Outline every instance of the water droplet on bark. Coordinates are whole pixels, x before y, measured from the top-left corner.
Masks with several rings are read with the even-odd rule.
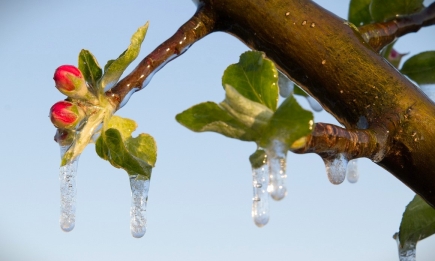
[[[352,183],[356,183],[357,182],[359,178],[358,165],[358,160],[356,159],[352,159],[354,160],[350,160],[348,163],[346,174],[348,182]]]

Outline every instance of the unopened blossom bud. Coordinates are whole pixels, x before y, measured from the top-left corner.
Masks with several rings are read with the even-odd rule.
[[[53,105],[50,110],[50,117],[52,122],[57,128],[64,129],[72,129],[76,127],[84,117],[85,115],[84,111],[78,106],[70,102],[66,101],[60,101]]]
[[[387,58],[387,59],[394,67],[398,68],[398,67],[403,56],[407,55],[409,53],[400,53],[395,50],[396,49],[391,49],[391,50]]]
[[[68,96],[68,97],[80,99],[85,99],[89,96],[87,87],[86,82],[80,70],[76,67],[72,65],[62,65],[56,69],[53,79],[54,79],[57,89],[62,93]]]
[[[57,129],[55,134],[54,139],[60,146],[66,146],[71,145],[74,140],[75,132],[74,130],[62,129]]]

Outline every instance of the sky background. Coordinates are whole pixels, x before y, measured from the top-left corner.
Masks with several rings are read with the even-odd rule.
[[[271,202],[269,224],[258,229],[251,220],[252,179],[248,157],[256,148],[255,144],[229,139],[214,133],[193,133],[175,122],[175,115],[195,104],[206,101],[220,102],[225,98],[220,77],[227,66],[238,61],[239,55],[248,49],[235,38],[223,33],[212,34],[194,45],[184,55],[170,63],[155,75],[148,87],[132,96],[128,104],[116,114],[138,121],[138,132],[150,133],[158,143],[158,160],[152,176],[148,205],[148,227],[146,235],[140,239],[132,238],[129,228],[130,188],[127,174],[122,170],[116,169],[96,155],[93,145],[88,146],[80,158],[77,181],[77,214],[75,230],[67,234],[59,228],[59,192],[58,169],[60,161],[58,145],[53,141],[55,130],[47,116],[52,105],[65,97],[54,88],[53,73],[62,64],[77,64],[77,56],[82,48],[90,50],[104,67],[107,60],[115,58],[128,46],[130,37],[138,27],[150,20],[150,26],[139,57],[142,58],[175,32],[196,10],[191,0],[136,0],[110,1],[84,0],[73,1],[59,0],[6,0],[0,2],[0,73],[1,77],[0,118],[2,123],[0,133],[0,260],[64,261],[75,260],[240,260],[320,260],[325,261],[348,260],[361,261],[371,260],[398,261],[396,244],[391,235],[398,231],[402,214],[414,193],[390,174],[368,160],[360,160],[360,181],[354,185],[346,182],[338,186],[328,183],[322,159],[316,155],[288,155],[287,180],[288,196],[280,202]],[[435,26],[404,37],[396,45],[399,52],[409,52],[413,55],[434,48]],[[418,261],[432,261],[435,255],[435,237],[419,242],[417,253]],[[348,0],[333,1],[319,0],[319,4],[343,18],[347,18]],[[315,121],[335,123],[331,115],[315,112]],[[134,62],[126,71],[130,72],[138,62]],[[301,100],[302,105],[307,107],[306,100]]]

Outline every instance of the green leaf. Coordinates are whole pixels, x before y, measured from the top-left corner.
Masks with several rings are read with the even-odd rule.
[[[416,195],[412,201],[408,205],[403,215],[402,222],[401,220],[399,235],[400,243],[402,246],[409,245],[416,243],[421,240],[434,234],[435,232],[435,209],[428,205],[420,196]]]
[[[294,88],[294,94],[297,95],[305,97],[308,97],[308,94],[304,91],[297,85],[295,83]]]
[[[125,119],[117,116],[113,116],[108,125],[108,129],[103,132],[96,142],[96,153],[102,158],[109,161],[115,168],[123,168],[130,175],[142,175],[144,178],[149,179],[151,175],[152,167],[154,167],[157,157],[157,148],[154,139],[149,134],[140,134],[135,138],[131,137],[132,132],[136,129],[136,123],[129,119]]]
[[[254,131],[260,135],[263,135],[265,129],[274,112],[264,105],[246,98],[237,91],[236,89],[229,85],[225,85],[226,96],[224,101],[220,103],[221,107],[226,110],[229,114],[246,127]]]
[[[435,83],[435,51],[427,51],[418,54],[408,59],[403,65],[400,71],[416,82],[420,85],[423,84],[431,84]]]
[[[267,136],[263,137],[261,146],[265,147],[273,139],[277,139],[285,143],[290,147],[295,141],[307,135],[312,132],[313,119],[313,115],[311,112],[304,109],[299,105],[294,97],[290,96],[284,101],[273,115],[270,120],[267,129]]]
[[[238,139],[245,141],[254,141],[256,136],[254,132],[237,121],[227,112],[214,102],[206,102],[204,103],[198,104],[184,111],[176,116],[176,120],[181,124],[191,130],[197,132],[204,132],[209,131],[216,132],[228,137]]]
[[[266,106],[270,109],[274,111],[276,110],[278,99],[278,72],[273,62],[266,58],[264,53],[256,51],[249,51],[242,54],[240,57],[239,63],[231,65],[226,69],[222,78],[222,86],[229,85],[235,88],[238,92],[246,98]]]
[[[100,81],[100,87],[107,90],[114,86],[121,76],[124,71],[133,60],[138,56],[140,49],[142,43],[145,37],[148,27],[148,23],[138,29],[132,36],[130,45],[117,59],[108,62],[108,63],[105,67],[105,71],[103,76]]]
[[[372,0],[370,6],[370,13],[374,22],[382,22],[390,20],[398,16],[411,14],[419,11],[424,8],[423,0]]]
[[[79,52],[78,63],[78,67],[79,69],[82,73],[87,83],[91,86],[92,90],[96,95],[97,91],[97,83],[99,79],[100,79],[102,75],[102,71],[96,59],[90,51],[82,49],[80,53]]]
[[[349,7],[349,11],[348,20],[352,23],[358,27],[363,25],[371,23],[372,18],[370,12],[369,5],[370,7],[371,0],[351,0]]]

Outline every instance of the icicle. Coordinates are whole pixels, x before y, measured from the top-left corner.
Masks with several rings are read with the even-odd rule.
[[[78,157],[71,162],[61,167],[59,176],[60,184],[61,199],[60,210],[60,226],[63,231],[68,232],[74,228],[75,224],[76,198],[76,175],[77,173]]]
[[[287,176],[286,173],[286,166],[287,146],[282,142],[277,140],[273,140],[271,145],[266,151],[268,159],[269,173],[269,182],[268,191],[271,196],[274,200],[280,200],[284,198],[287,194],[287,190],[285,186],[285,180]]]
[[[398,248],[399,260],[400,261],[416,261],[416,243],[410,242],[405,242],[404,246],[403,247],[401,246],[398,233],[397,233],[392,237],[396,240]]]
[[[278,82],[279,92],[280,96],[286,98],[290,96],[293,92],[294,86],[293,82],[286,77],[283,73],[279,72],[278,76]]]
[[[317,100],[316,100],[312,97],[311,96],[307,96],[306,98],[310,106],[314,111],[319,112],[323,110],[323,108]]]
[[[335,185],[341,184],[344,180],[346,176],[346,173],[348,161],[344,154],[340,153],[333,158],[325,158],[323,159],[325,164],[327,174],[330,182]]]
[[[145,234],[146,230],[146,225],[147,221],[146,214],[146,210],[148,197],[148,193],[150,185],[150,180],[148,179],[146,180],[136,175],[131,175],[130,178],[131,193],[130,224],[130,230],[133,237],[137,238],[141,238]]]
[[[253,195],[252,216],[255,224],[259,227],[261,227],[267,224],[269,220],[269,208],[267,187],[269,182],[267,161],[267,157],[265,154],[263,160],[263,165],[257,168],[252,167],[253,183]]]
[[[352,159],[354,160],[349,161],[347,168],[346,174],[348,182],[352,183],[356,183],[358,181],[359,177],[358,166],[357,159]]]

